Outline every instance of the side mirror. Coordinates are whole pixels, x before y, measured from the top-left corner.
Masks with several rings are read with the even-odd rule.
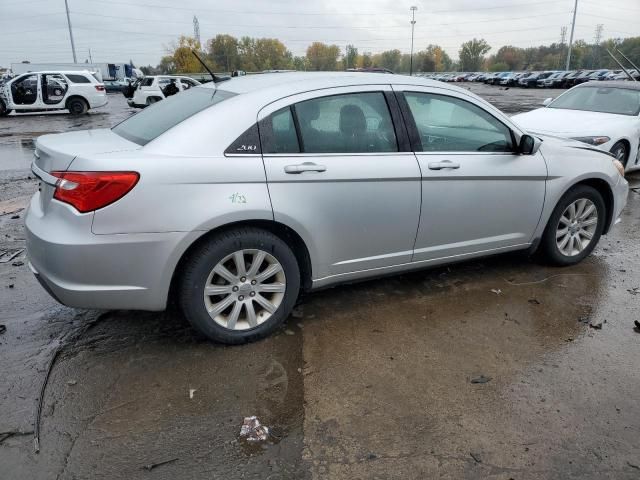
[[[547,106],[553,101],[553,97],[550,97],[548,98],[543,101],[543,105],[546,107]]]
[[[532,136],[527,134],[525,134],[520,138],[520,142],[518,148],[518,152],[523,155],[531,155],[536,154],[540,146],[540,141]]]

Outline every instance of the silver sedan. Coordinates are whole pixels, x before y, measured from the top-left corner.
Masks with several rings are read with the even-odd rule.
[[[582,143],[528,134],[494,107],[468,91],[438,82],[407,76],[361,73],[277,73],[236,78],[223,83],[193,88],[146,109],[109,130],[91,130],[39,137],[32,169],[42,182],[25,217],[30,267],[45,288],[64,305],[86,308],[163,310],[174,294],[190,322],[211,340],[240,344],[265,336],[284,323],[301,292],[341,283],[515,250],[527,250],[558,266],[575,264],[590,254],[601,236],[614,226],[626,201],[628,188],[619,161]]]

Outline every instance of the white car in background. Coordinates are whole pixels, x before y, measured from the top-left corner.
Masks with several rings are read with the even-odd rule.
[[[162,75],[160,76],[146,76],[139,81],[132,97],[126,100],[130,107],[143,108],[166,98],[164,89],[174,80],[179,92],[200,85],[200,82],[191,78],[183,76]]]
[[[525,113],[515,115],[511,118],[518,124],[529,131],[542,134],[559,136],[574,139],[609,152],[624,165],[626,171],[640,168],[640,82],[604,82],[583,83],[567,91],[555,99],[549,98],[544,101],[545,107]]]
[[[106,105],[108,101],[104,84],[98,81],[93,74],[87,71],[42,71],[22,74],[6,82],[0,86],[0,116],[5,116],[12,112],[23,113],[62,110],[67,109],[72,115],[80,115],[86,113],[89,109],[96,108]]]

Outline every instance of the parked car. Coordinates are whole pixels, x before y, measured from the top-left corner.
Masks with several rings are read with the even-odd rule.
[[[638,169],[640,160],[640,84],[636,82],[587,82],[571,89],[554,99],[550,98],[544,101],[547,107],[516,115],[511,118],[524,128],[537,133],[553,134],[581,141],[610,153],[622,163],[626,170]]]
[[[91,73],[80,71],[47,71],[45,72],[32,72],[20,75],[4,83],[0,88],[0,116],[5,116],[14,111],[18,113],[36,112],[60,110],[67,110],[74,115],[80,115],[86,113],[89,109],[101,107],[107,104],[107,97],[104,85],[98,81]]]
[[[571,87],[581,84],[588,81],[590,76],[594,71],[592,70],[583,70],[580,74],[572,78],[572,79],[568,86]]]
[[[130,107],[143,108],[166,98],[165,92],[167,87],[173,83],[176,87],[178,92],[200,85],[197,80],[183,76],[162,75],[158,76],[145,76],[138,82],[137,86],[132,95],[127,101]]]
[[[537,87],[540,88],[549,88],[552,82],[557,79],[561,77],[564,73],[565,72],[554,72],[545,78],[539,78],[537,81]]]
[[[570,71],[562,71],[555,74],[551,75],[544,80],[544,87],[549,88],[560,88],[563,84],[566,78],[570,76],[573,73]]]
[[[513,86],[517,83],[518,79],[522,77],[523,73],[518,73],[510,72],[508,75],[504,76],[499,80],[498,84],[504,86]]]
[[[518,81],[518,85],[525,88],[538,87],[538,80],[543,80],[550,76],[550,75],[554,73],[553,71],[547,71],[543,72],[534,72],[530,75],[522,78]]]
[[[578,142],[530,135],[492,105],[467,90],[415,77],[365,73],[299,73],[239,77],[217,85],[207,84],[161,101],[110,129],[71,132],[38,137],[32,171],[43,183],[32,199],[25,220],[29,266],[48,291],[65,305],[88,308],[163,310],[171,291],[191,323],[212,340],[238,344],[262,337],[277,329],[290,313],[301,291],[513,250],[534,250],[556,265],[573,265],[585,258],[618,220],[629,190],[618,162],[607,154]]]

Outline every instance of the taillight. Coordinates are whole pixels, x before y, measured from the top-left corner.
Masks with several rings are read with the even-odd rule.
[[[68,203],[82,213],[93,211],[107,206],[120,199],[133,189],[139,179],[139,174],[135,172],[51,172],[52,176],[59,177],[54,194],[54,198],[62,202]]]
[[[102,85],[95,85],[95,89],[100,92],[105,91],[105,87]]]

